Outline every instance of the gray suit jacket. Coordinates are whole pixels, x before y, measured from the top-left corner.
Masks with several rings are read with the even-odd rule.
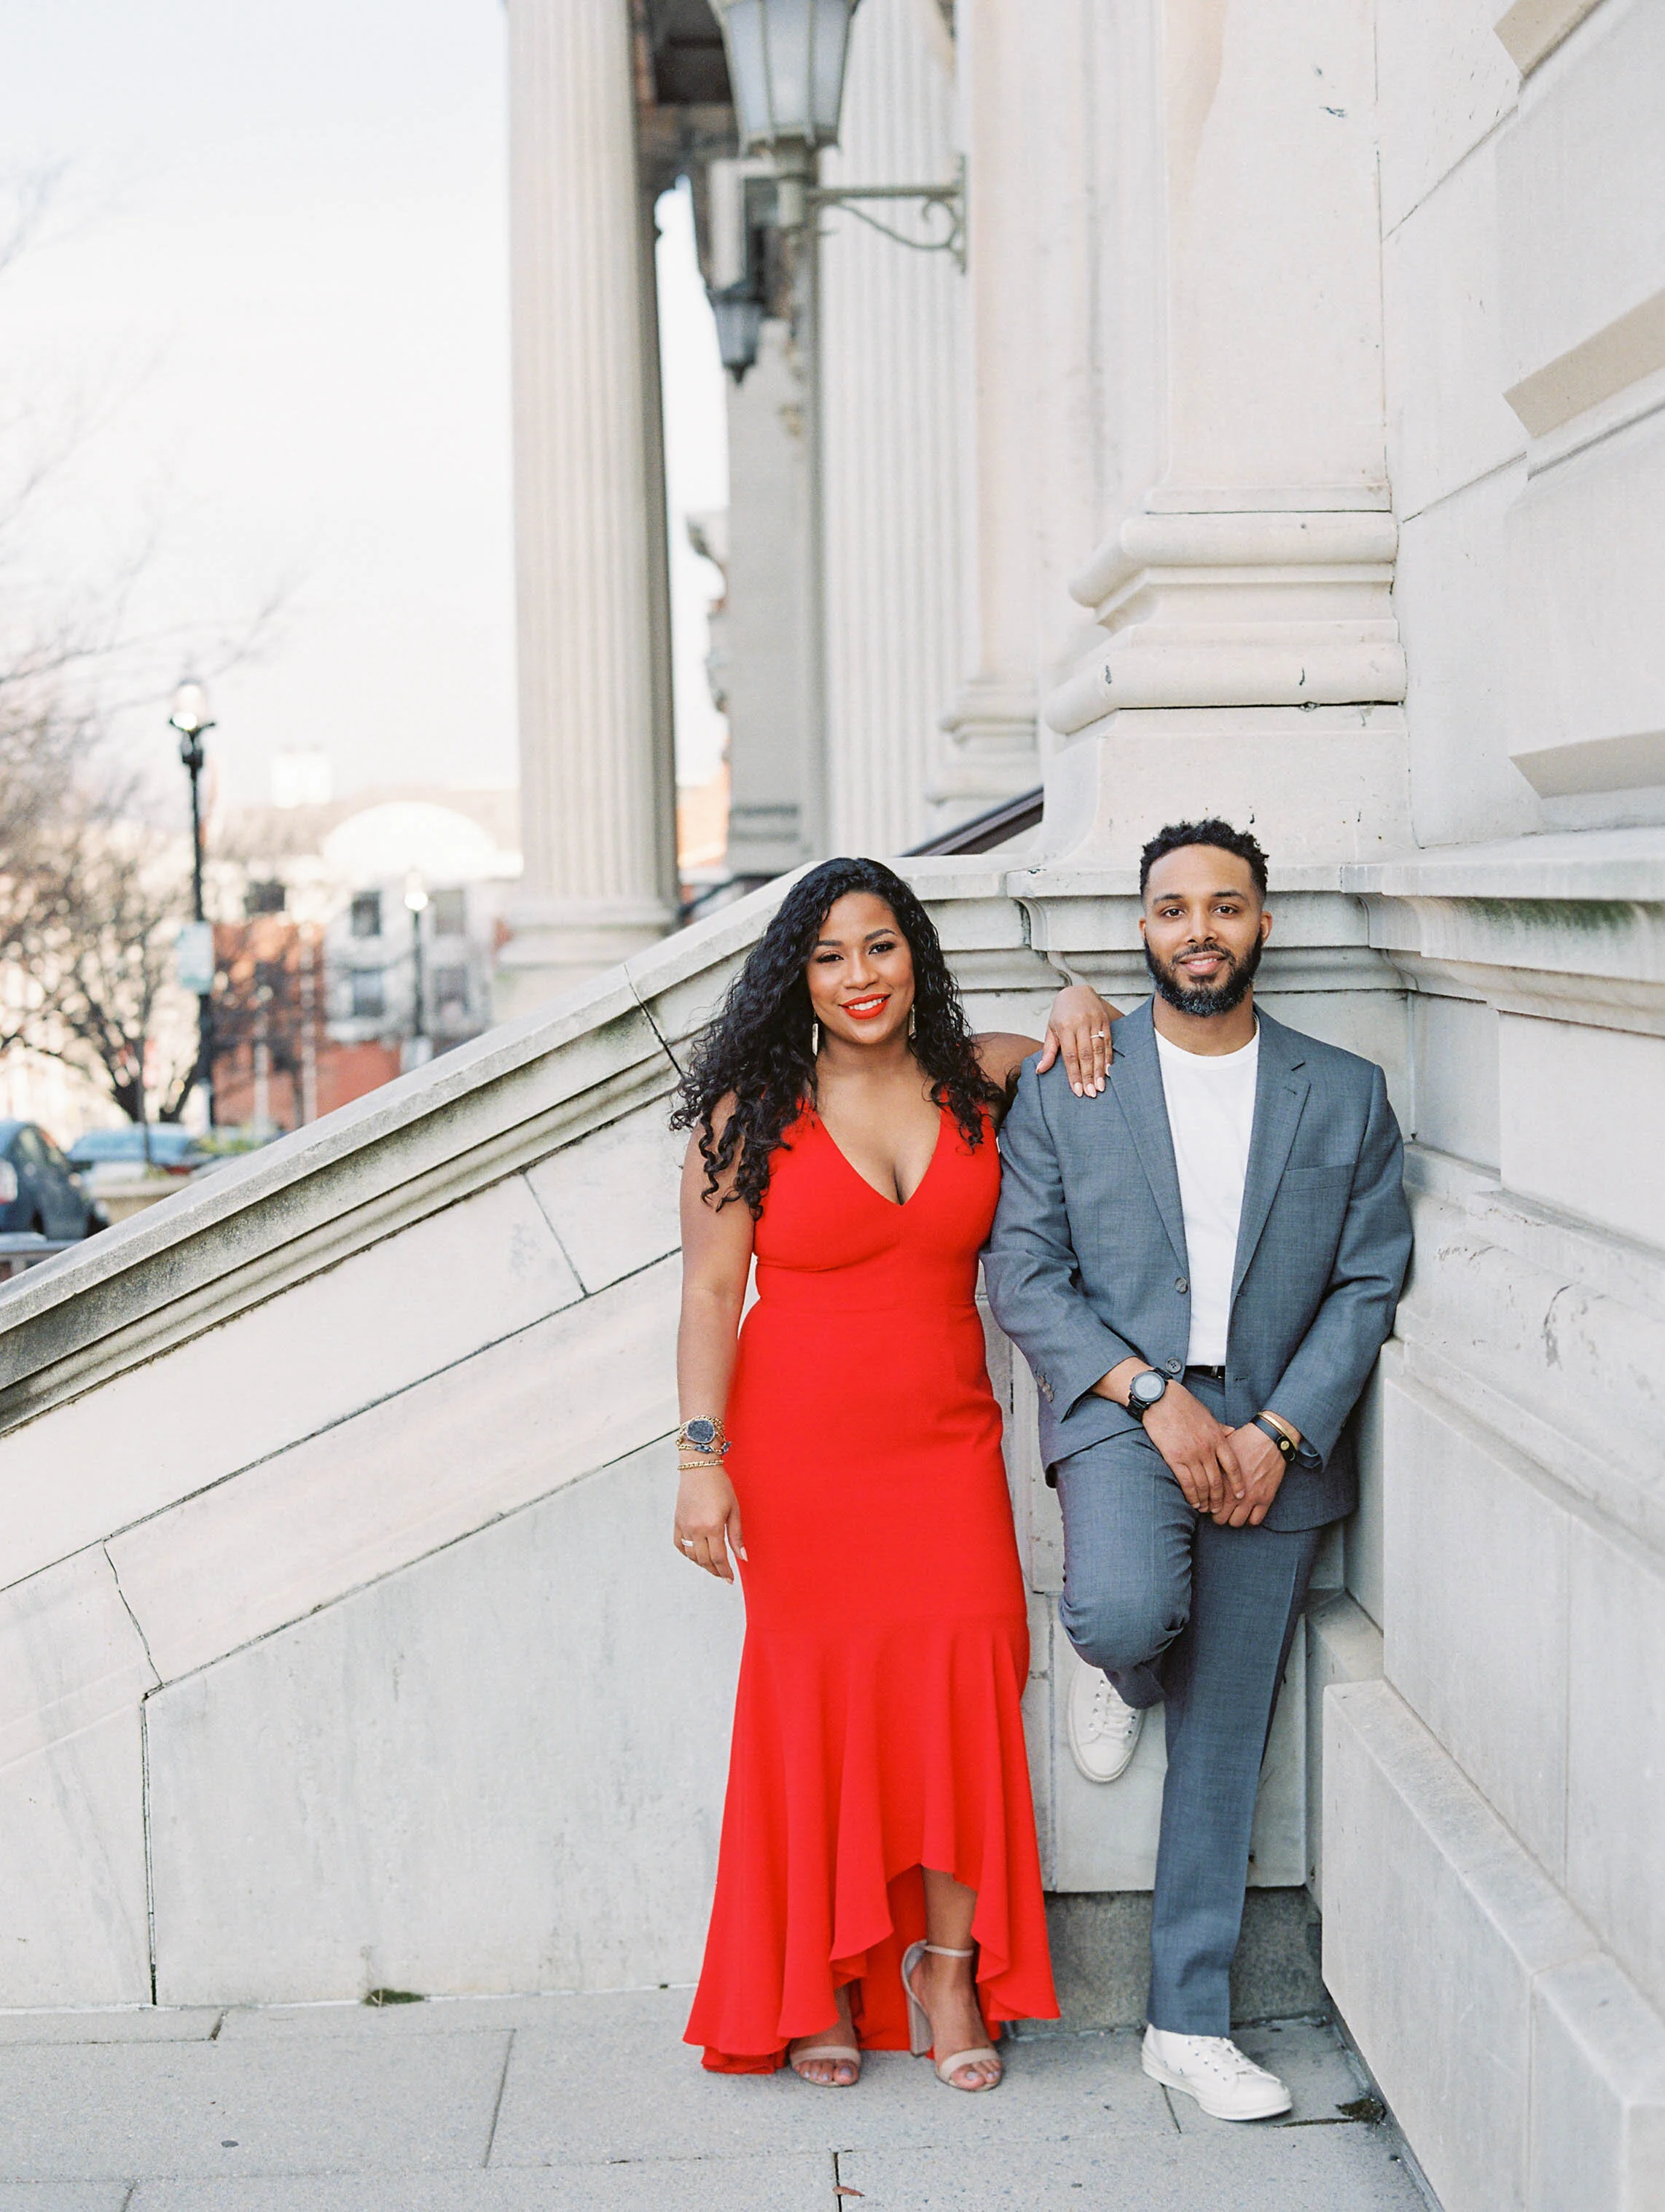
[[[1300,1428],[1304,1442],[1266,1519],[1269,1528],[1307,1528],[1348,1514],[1357,1501],[1350,1416],[1392,1324],[1412,1243],[1399,1130],[1376,1066],[1285,1026],[1261,1011],[1255,1109],[1234,1269],[1226,1376],[1227,1420],[1237,1426],[1271,1405]],[[1060,1062],[1041,1078],[1030,1060],[1000,1135],[1003,1188],[983,1266],[994,1316],[1030,1359],[1041,1394],[1041,1444],[1048,1471],[1074,1451],[1138,1425],[1127,1411],[1091,1393],[1091,1384],[1130,1355],[1175,1376],[1185,1367],[1191,1316],[1182,1203],[1149,1003],[1117,1022],[1109,1088],[1097,1097],[1076,1097]]]

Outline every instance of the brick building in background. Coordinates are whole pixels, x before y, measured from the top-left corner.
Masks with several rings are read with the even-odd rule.
[[[236,857],[218,869],[222,902],[241,904],[242,918],[216,922],[216,1121],[263,1134],[291,1130],[331,1111],[490,1026],[492,963],[501,935],[503,900],[518,872],[513,793],[394,791],[321,806],[246,809],[228,824],[225,844]]]

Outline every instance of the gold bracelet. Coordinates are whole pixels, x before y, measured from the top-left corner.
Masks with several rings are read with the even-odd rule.
[[[1286,1467],[1294,1461],[1298,1448],[1295,1439],[1274,1414],[1264,1411],[1253,1418],[1251,1424],[1273,1442]]]

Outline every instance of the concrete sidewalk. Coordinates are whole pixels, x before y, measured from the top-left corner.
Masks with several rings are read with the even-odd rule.
[[[784,2073],[769,2080],[708,2077],[678,2039],[689,1993],[675,1990],[602,1996],[440,2002],[374,2010],[358,2007],[0,2015],[0,2212],[978,2212],[1078,2203],[1109,2212],[1423,2212],[1390,2124],[1372,2120],[1364,2087],[1332,2028],[1297,2021],[1240,2031],[1243,2045],[1291,2081],[1297,2104],[1290,2121],[1231,2128],[1143,2078],[1135,2032],[1032,2033],[1009,2045],[1007,2082],[991,2096],[960,2095],[937,2086],[927,2064],[890,2054],[871,2058],[856,2090],[818,2091]]]

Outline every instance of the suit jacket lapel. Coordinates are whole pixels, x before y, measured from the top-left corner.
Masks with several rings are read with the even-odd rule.
[[[1188,1270],[1182,1202],[1164,1095],[1162,1086],[1149,1002],[1127,1015],[1115,1028],[1113,1060],[1109,1073],[1110,1085],[1127,1120],[1139,1159],[1182,1273]]]
[[[1254,1120],[1235,1257],[1231,1295],[1233,1305],[1257,1248],[1289,1155],[1311,1080],[1305,1073],[1297,1035],[1261,1013],[1259,1018],[1260,1038]]]

